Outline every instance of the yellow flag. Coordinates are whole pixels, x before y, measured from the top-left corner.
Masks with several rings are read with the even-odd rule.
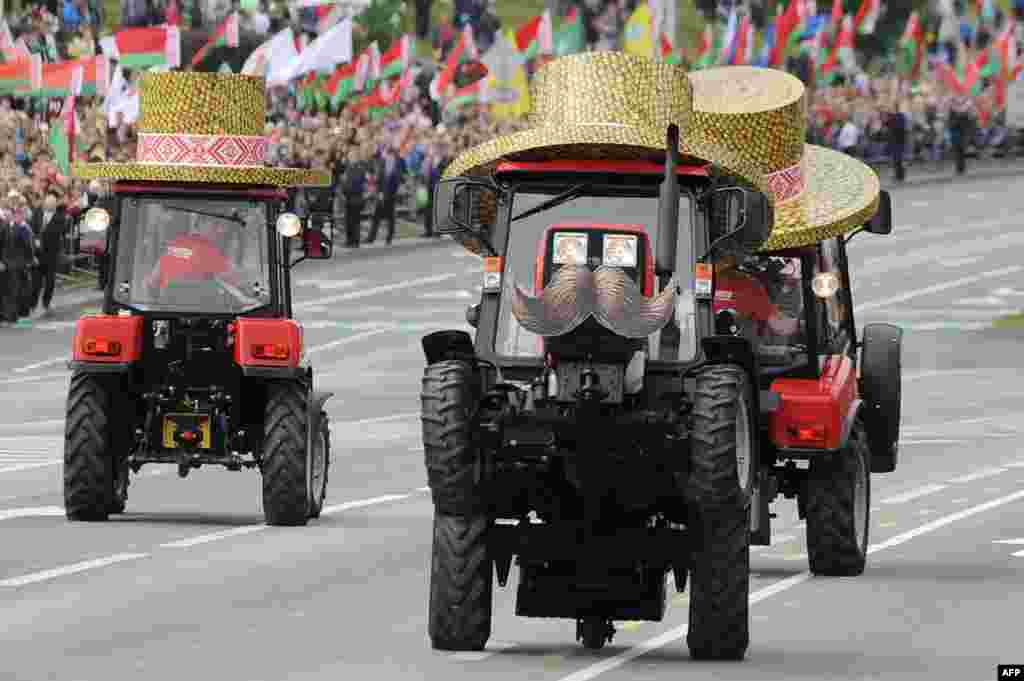
[[[497,101],[492,105],[492,114],[497,118],[506,120],[524,117],[530,110],[530,99],[528,81],[525,69],[521,64],[515,68],[512,81],[508,83],[491,83],[494,87],[493,92],[501,92],[504,96],[499,97]]]
[[[623,51],[628,53],[652,58],[656,57],[652,28],[652,15],[647,2],[642,2],[635,10],[625,25]]]

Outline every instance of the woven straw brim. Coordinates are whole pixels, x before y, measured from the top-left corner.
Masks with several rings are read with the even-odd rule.
[[[844,153],[814,145],[806,145],[803,162],[806,181],[805,190],[799,198],[775,206],[775,222],[769,239],[760,250],[767,251],[808,246],[844,234],[860,227],[870,220],[879,209],[880,181],[875,171],[862,162]]]
[[[665,140],[663,136],[637,127],[623,125],[594,124],[578,125],[541,126],[496,138],[463,152],[447,168],[443,178],[453,178],[461,175],[482,176],[490,175],[501,161],[548,161],[561,160],[584,161],[628,161],[649,160],[662,163],[665,156]],[[764,175],[752,162],[731,151],[709,143],[702,147],[709,158],[684,155],[681,162],[690,165],[704,165],[710,163],[717,172],[741,179],[761,191],[767,190]]]
[[[332,185],[332,175],[327,171],[304,169],[268,167],[229,167],[207,166],[168,165],[129,163],[75,163],[72,167],[72,175],[76,178],[181,183],[200,183],[254,185],[289,187],[323,187]]]

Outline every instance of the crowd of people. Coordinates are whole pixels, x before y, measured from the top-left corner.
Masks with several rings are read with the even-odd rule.
[[[524,127],[525,119],[497,120],[483,104],[446,109],[429,97],[430,78],[456,42],[460,26],[470,22],[479,33],[478,46],[483,51],[500,27],[492,0],[458,0],[450,20],[433,27],[434,59],[417,60],[423,68],[392,114],[380,118],[345,107],[339,112],[302,111],[295,90],[288,86],[268,89],[269,164],[330,170],[335,183],[327,191],[309,190],[293,193],[293,209],[302,214],[334,214],[348,248],[376,240],[383,223],[385,243],[393,241],[398,212],[420,224],[422,237],[433,236],[431,192],[447,163],[460,152],[487,139]],[[940,160],[953,151],[960,171],[968,142],[1006,140],[1007,131],[999,116],[986,115],[985,108],[952,96],[941,83],[926,81],[913,88],[892,78],[861,78],[852,84],[810,91],[808,140],[854,154],[871,163],[893,163],[897,180],[904,176],[904,159]],[[6,242],[0,240],[8,282],[17,268],[31,273],[18,284],[22,302],[0,313],[7,322],[30,313],[40,302],[48,309],[52,295],[46,243],[71,243],[45,240],[46,223],[40,222],[50,201],[57,201],[62,217],[55,225],[69,225],[108,188],[94,182],[91,186],[60,172],[49,145],[49,121],[60,112],[61,100],[26,100],[9,97],[0,100],[0,197],[4,202],[0,218]],[[103,22],[101,0],[46,0],[20,17],[8,18],[13,33],[47,61],[96,54],[96,29]],[[135,131],[122,116],[108,116],[103,98],[83,97],[75,102],[79,122],[72,145],[79,160],[131,161],[135,155]],[[588,49],[620,49],[623,28],[636,0],[585,0],[576,7],[583,14]],[[132,25],[162,22],[177,6],[175,2],[124,1]],[[243,21],[269,32],[288,19],[265,3],[244,14]],[[558,13],[568,12],[568,0],[561,0]],[[128,80],[136,80],[140,74],[126,73]]]

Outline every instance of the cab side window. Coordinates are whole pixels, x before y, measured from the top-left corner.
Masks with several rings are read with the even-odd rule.
[[[818,291],[834,289],[834,293],[824,298],[817,295],[819,309],[820,331],[824,345],[828,353],[842,353],[847,350],[851,339],[849,333],[850,321],[849,294],[843,274],[840,247],[838,239],[830,239],[819,244],[814,276],[819,281],[814,285]]]

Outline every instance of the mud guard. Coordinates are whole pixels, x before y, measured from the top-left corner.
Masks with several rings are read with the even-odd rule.
[[[324,404],[332,397],[334,396],[334,392],[316,391],[311,391],[309,402],[309,421],[310,427],[308,430],[310,434],[316,431],[315,427],[319,426],[320,413]]]
[[[476,357],[472,339],[467,331],[459,330],[444,330],[432,333],[423,337],[421,341],[428,365],[447,360],[465,361],[475,365]]]

